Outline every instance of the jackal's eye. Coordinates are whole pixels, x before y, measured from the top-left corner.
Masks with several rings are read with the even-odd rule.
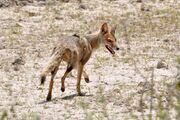
[[[108,42],[112,42],[112,41],[109,37],[107,40]]]

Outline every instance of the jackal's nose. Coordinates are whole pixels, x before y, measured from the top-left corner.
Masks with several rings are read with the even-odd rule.
[[[119,47],[116,47],[116,50],[119,50]]]

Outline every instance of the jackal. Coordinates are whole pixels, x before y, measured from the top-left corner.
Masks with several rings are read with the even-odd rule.
[[[51,72],[51,80],[49,86],[49,91],[46,99],[47,101],[51,100],[53,84],[53,80],[58,70],[61,61],[63,61],[67,62],[67,68],[62,78],[61,79],[61,91],[64,92],[65,90],[65,84],[64,86],[65,79],[70,72],[75,68],[77,68],[77,83],[76,87],[78,95],[82,95],[80,87],[81,80],[81,76],[83,75],[85,80],[88,84],[89,78],[87,74],[83,69],[85,64],[86,64],[90,57],[93,51],[93,50],[97,49],[101,45],[105,46],[111,54],[115,54],[115,53],[114,49],[119,51],[119,47],[117,45],[117,41],[115,35],[115,33],[116,27],[110,27],[107,23],[103,23],[101,27],[99,32],[95,34],[91,34],[83,36],[75,35],[77,34],[70,36],[63,36],[59,39],[58,44],[54,47],[52,55],[46,67],[42,70],[41,77],[41,84],[44,84],[46,77],[47,74]]]

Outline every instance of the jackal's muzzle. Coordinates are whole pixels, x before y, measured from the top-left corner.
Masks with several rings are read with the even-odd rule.
[[[115,53],[114,49],[110,46],[109,45],[105,45],[105,46],[111,54],[115,54]]]

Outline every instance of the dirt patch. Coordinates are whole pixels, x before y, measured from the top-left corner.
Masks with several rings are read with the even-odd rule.
[[[19,6],[32,5],[30,4],[34,3],[35,0],[0,0],[0,7],[8,7],[15,6]],[[41,1],[46,1],[44,0],[36,0],[36,2]]]
[[[44,120],[75,119],[81,120],[88,119],[108,119],[112,120],[135,119],[161,119],[165,118],[170,119],[179,119],[179,96],[175,84],[179,77],[179,58],[180,24],[179,20],[180,12],[179,0],[142,1],[132,0],[83,0],[82,6],[77,2],[72,2],[64,3],[57,1],[52,4],[41,5],[33,4],[20,7],[15,6],[4,8],[0,8],[0,78],[0,116],[10,119],[40,119]],[[85,67],[90,79],[88,85],[83,79],[81,85],[82,91],[86,93],[83,97],[76,96],[76,77],[68,77],[65,82],[66,90],[63,94],[60,90],[60,80],[65,70],[66,66],[63,62],[56,76],[53,91],[52,101],[48,102],[45,101],[50,80],[49,76],[44,86],[40,86],[40,72],[49,59],[54,45],[58,43],[58,38],[62,35],[85,34],[93,31],[97,31],[103,22],[107,22],[112,25],[117,25],[116,37],[121,51],[117,52],[116,56],[112,57],[107,50],[103,47],[94,52],[92,57]],[[159,61],[163,61],[167,67],[157,67]],[[76,76],[75,70],[72,74]]]

